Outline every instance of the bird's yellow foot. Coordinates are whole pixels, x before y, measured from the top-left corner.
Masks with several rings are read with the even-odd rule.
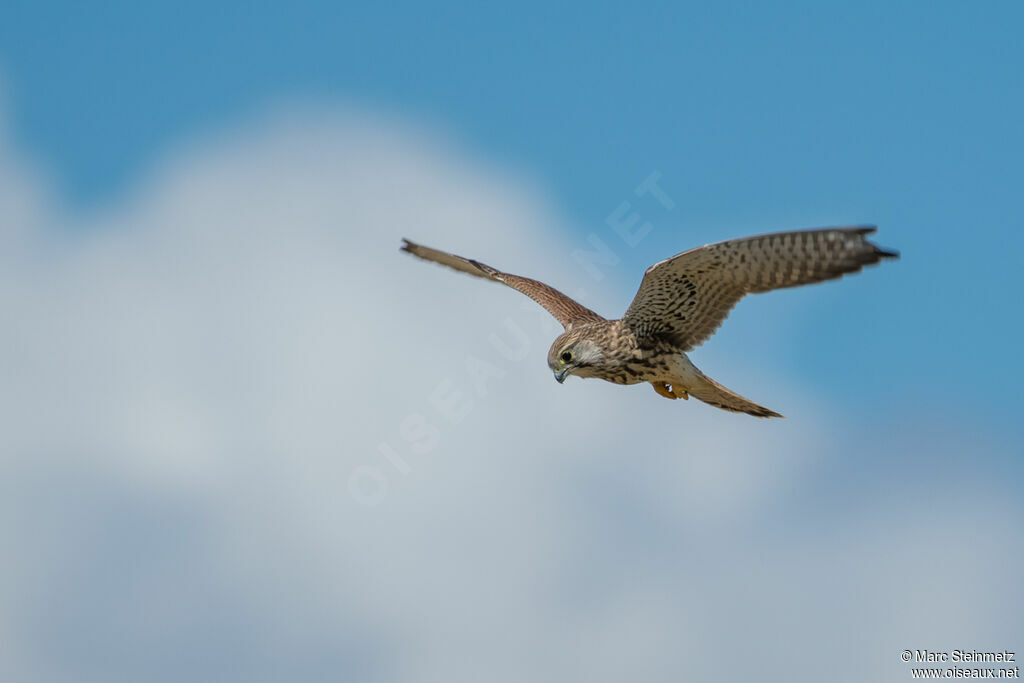
[[[654,388],[656,392],[660,395],[673,400],[678,397],[673,393],[670,385],[663,382],[651,382],[651,384]]]
[[[689,395],[687,390],[677,387],[676,388],[673,384],[672,389],[673,394],[677,398],[681,398],[688,401]]]

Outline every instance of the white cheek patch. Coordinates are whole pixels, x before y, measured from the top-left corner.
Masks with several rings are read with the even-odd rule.
[[[592,342],[588,341],[584,341],[577,345],[574,354],[577,365],[590,365],[600,363],[603,358],[603,354],[598,346]]]

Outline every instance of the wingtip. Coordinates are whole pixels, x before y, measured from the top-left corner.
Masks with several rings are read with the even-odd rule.
[[[413,249],[417,245],[408,239],[406,238],[402,238],[402,243],[403,243],[400,247],[401,251],[409,252],[411,253]]]
[[[901,255],[899,251],[884,248],[869,242],[874,249],[874,253],[879,259],[888,258],[899,259]],[[874,225],[864,225],[862,226],[856,226],[854,229],[858,235],[868,235],[878,232],[878,226]]]

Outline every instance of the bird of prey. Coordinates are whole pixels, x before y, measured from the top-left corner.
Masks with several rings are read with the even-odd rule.
[[[403,251],[471,275],[501,282],[534,299],[566,328],[549,349],[547,362],[559,384],[569,375],[598,378],[618,384],[650,383],[658,394],[670,399],[694,397],[717,408],[762,417],[783,417],[727,389],[699,371],[685,354],[705,342],[719,327],[735,304],[746,294],[804,285],[841,277],[887,258],[898,258],[898,253],[880,248],[866,238],[877,229],[870,225],[775,233],[730,240],[691,249],[648,267],[633,301],[620,320],[608,320],[555,289],[539,281],[498,271],[488,265],[404,240]]]

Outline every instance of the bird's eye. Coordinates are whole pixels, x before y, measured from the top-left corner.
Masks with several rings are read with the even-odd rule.
[[[572,359],[572,355],[570,351],[566,351],[561,354],[561,360],[564,362],[570,362]]]

